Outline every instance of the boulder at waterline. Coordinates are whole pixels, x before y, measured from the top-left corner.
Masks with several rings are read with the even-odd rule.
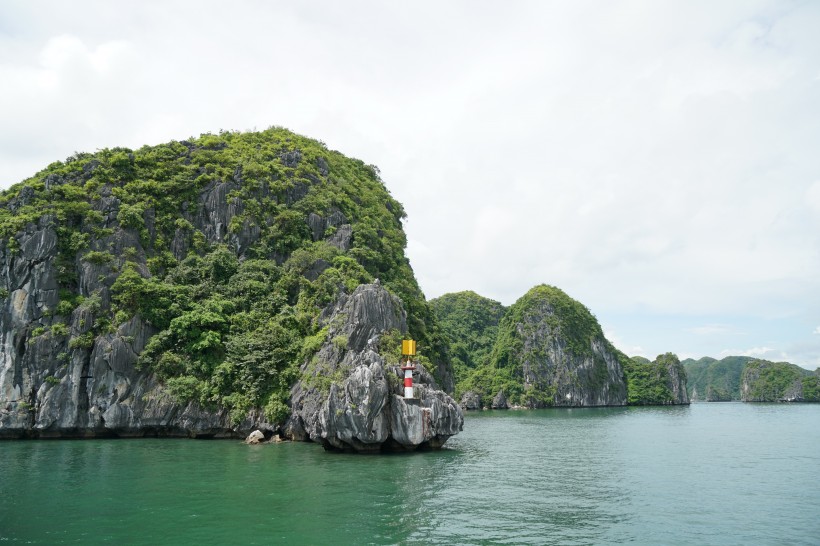
[[[463,393],[461,398],[460,405],[464,410],[482,410],[481,397],[476,393],[472,391],[468,391]]]
[[[493,399],[491,406],[492,409],[508,409],[509,407],[505,396],[503,390],[500,390],[497,394]]]
[[[265,436],[260,430],[255,430],[246,438],[245,443],[249,445],[256,445],[265,442]]]

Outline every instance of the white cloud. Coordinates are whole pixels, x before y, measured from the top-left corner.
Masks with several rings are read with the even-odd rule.
[[[778,362],[782,361],[796,364],[804,368],[812,370],[820,367],[820,342],[814,339],[809,339],[796,342],[784,343],[783,348],[779,349],[766,346],[754,347],[743,349],[727,349],[720,351],[716,358],[722,358],[728,356],[746,356]]]
[[[623,341],[618,334],[611,330],[605,330],[604,333],[605,338],[614,346],[629,357],[640,356],[649,358],[644,348],[639,345],[631,345]]]
[[[724,335],[737,333],[735,329],[729,325],[719,324],[709,324],[695,327],[687,328],[686,331],[699,335]]]
[[[767,347],[756,347],[741,351],[739,353],[735,353],[743,356],[761,356],[773,353],[774,349]]]
[[[785,358],[786,355],[772,348],[763,346],[765,347],[754,347],[746,349],[726,349],[721,351],[720,355],[721,357],[732,356],[746,356],[767,359],[776,359]]]
[[[808,189],[806,192],[806,203],[815,213],[820,213],[820,181],[815,181]]]
[[[820,335],[820,326],[818,326],[814,331],[813,333],[816,335]]]
[[[555,284],[597,312],[701,316],[693,333],[715,338],[728,313],[754,318],[788,315],[813,320],[820,301],[816,280],[820,264],[820,193],[816,147],[820,139],[817,68],[820,63],[820,3],[751,2],[681,3],[674,11],[655,3],[610,2],[606,4],[521,2],[503,6],[492,2],[381,4],[199,2],[195,11],[186,3],[7,3],[0,6],[0,77],[0,187],[5,187],[76,151],[121,145],[136,147],[211,131],[283,125],[326,142],[330,147],[379,166],[389,190],[407,209],[408,256],[428,298],[468,288],[509,305],[536,283]],[[651,341],[663,335],[649,319],[641,346],[658,354]],[[795,340],[781,338],[749,341],[776,350]]]
[[[129,144],[132,137],[124,133],[123,128],[138,132],[143,120],[131,104],[146,91],[138,67],[139,55],[134,46],[123,40],[116,40],[89,47],[78,36],[63,34],[47,40],[40,50],[36,62],[26,65],[17,63],[14,59],[0,58],[0,80],[15,84],[0,86],[0,102],[8,107],[0,109],[0,125],[9,129],[0,133],[0,154],[6,167],[0,173],[3,187],[31,175],[54,160],[63,159],[75,151],[92,151],[99,147]],[[29,165],[26,171],[9,174],[9,170],[19,169],[21,165]]]

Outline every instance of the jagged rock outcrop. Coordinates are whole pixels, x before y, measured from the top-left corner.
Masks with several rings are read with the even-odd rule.
[[[406,331],[406,319],[399,300],[377,283],[359,286],[350,296],[345,295],[324,313],[321,319],[327,329],[324,343],[317,353],[301,367],[302,378],[292,389],[292,415],[285,427],[285,433],[296,439],[308,438],[321,444],[327,449],[363,452],[441,447],[447,439],[462,430],[463,416],[458,405],[451,397],[439,389],[433,377],[421,368],[414,383],[416,400],[404,400],[399,366],[388,364],[378,352],[379,335],[391,330]]]
[[[50,331],[40,334],[31,326],[48,305],[49,289],[37,290],[36,286],[50,286],[50,268],[38,266],[51,260],[48,227],[31,235],[44,243],[23,248],[19,256],[3,264],[3,271],[10,271],[22,261],[31,265],[23,277],[8,277],[13,294],[0,314],[0,331],[5,335],[0,350],[0,438],[48,437],[139,436],[243,437],[243,431],[258,426],[273,428],[258,412],[252,413],[240,424],[233,423],[227,411],[207,410],[195,402],[179,404],[151,374],[137,369],[135,360],[154,330],[137,317],[123,324],[113,333],[88,339],[88,344],[71,346],[63,336],[56,334],[58,322],[52,320]],[[81,339],[95,321],[95,311],[92,305],[79,308],[72,313],[69,325],[62,326]]]
[[[208,410],[194,402],[178,403],[152,374],[136,369],[137,357],[155,330],[138,317],[133,317],[111,333],[95,336],[90,331],[109,304],[112,264],[95,264],[77,260],[78,286],[87,300],[70,314],[66,323],[54,313],[58,303],[58,244],[53,217],[44,215],[17,237],[19,250],[11,252],[5,240],[0,248],[0,272],[7,295],[0,316],[0,438],[51,437],[140,436],[243,437],[244,431],[256,426],[272,428],[258,411],[252,412],[239,424],[232,421],[227,410]],[[121,251],[124,246],[139,247],[139,241],[127,230],[119,230],[97,243]],[[100,208],[116,206],[107,200]]]
[[[671,395],[669,405],[685,405],[690,403],[687,388],[687,378],[685,369],[677,357],[668,352],[663,359],[659,358],[665,366],[665,381]]]

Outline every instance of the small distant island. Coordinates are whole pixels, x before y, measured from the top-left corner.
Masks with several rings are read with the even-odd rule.
[[[820,367],[813,372],[788,362],[772,362],[751,357],[731,356],[718,360],[707,356],[697,360],[687,359],[682,362],[687,372],[689,395],[693,401],[719,402],[726,401],[763,402],[820,402]]]

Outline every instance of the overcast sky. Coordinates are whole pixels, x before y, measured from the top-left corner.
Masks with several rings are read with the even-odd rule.
[[[592,309],[612,342],[628,354],[652,357],[669,350],[684,357],[746,355],[789,361],[814,369],[820,361],[820,1],[691,1],[441,2],[61,1],[1,0],[0,21],[0,187],[5,188],[76,151],[160,143],[211,132],[284,126],[379,167],[386,186],[407,210],[408,255],[427,298],[469,289],[508,305],[540,282],[557,286]]]

